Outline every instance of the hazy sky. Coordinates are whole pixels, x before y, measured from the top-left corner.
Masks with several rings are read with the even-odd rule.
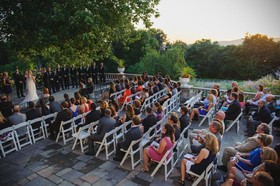
[[[181,40],[189,44],[195,41],[203,38],[212,40],[213,41],[225,41],[243,38],[245,33],[256,34],[256,33],[265,34],[271,37],[280,37],[280,0],[161,0],[158,9],[160,13],[160,17],[156,19],[152,19],[154,23],[153,27],[156,28],[162,29],[168,36],[169,41]]]

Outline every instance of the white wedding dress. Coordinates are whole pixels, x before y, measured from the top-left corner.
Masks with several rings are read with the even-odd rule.
[[[39,99],[39,98],[36,91],[36,86],[34,82],[32,77],[30,77],[26,76],[26,96],[24,100],[23,99],[22,103],[26,103],[31,101],[35,101]]]

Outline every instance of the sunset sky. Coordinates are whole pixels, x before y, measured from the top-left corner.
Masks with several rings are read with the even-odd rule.
[[[244,37],[245,33],[255,34],[258,33],[267,35],[270,37],[280,37],[280,0],[161,0],[158,9],[161,17],[152,19],[154,23],[153,27],[161,29],[168,35],[168,39],[172,42],[177,40],[181,40],[189,44],[194,42],[203,38],[212,40],[213,41],[226,41],[238,39]]]

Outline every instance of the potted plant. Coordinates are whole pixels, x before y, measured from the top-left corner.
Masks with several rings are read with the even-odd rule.
[[[184,68],[183,66],[180,76],[179,80],[180,78],[181,87],[190,87],[190,85],[188,85],[190,78],[192,78],[196,76],[196,74],[194,70],[195,69],[190,68],[192,67],[186,66]]]
[[[125,70],[125,63],[123,59],[120,59],[115,62],[118,64],[118,71],[120,74],[124,74],[123,73]]]

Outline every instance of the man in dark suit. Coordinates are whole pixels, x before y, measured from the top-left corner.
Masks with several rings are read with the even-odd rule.
[[[50,86],[52,90],[51,92],[54,93],[56,92],[55,83],[55,72],[53,71],[52,70],[49,66],[48,70],[49,78]],[[49,90],[50,92],[50,89]]]
[[[100,83],[102,83],[106,81],[105,78],[105,71],[103,63],[100,63],[99,71],[100,79]]]
[[[50,111],[51,113],[60,112],[61,111],[61,107],[59,103],[56,101],[55,102],[55,98],[52,96],[50,96],[49,99],[50,105],[49,103]]]
[[[232,101],[229,106],[227,111],[226,109],[225,113],[226,115],[225,120],[235,120],[238,115],[239,115],[241,111],[241,107],[239,102],[238,99],[238,94],[234,92],[233,91],[230,95],[229,99]]]
[[[72,86],[73,89],[76,85],[76,89],[78,86],[77,76],[78,72],[75,66],[74,67],[74,63],[70,69],[70,74]]]
[[[244,131],[247,132],[248,132],[246,136],[253,136],[255,133],[257,126],[262,123],[266,123],[268,124],[271,120],[271,114],[268,108],[265,104],[265,101],[263,100],[259,100],[258,103],[258,108],[257,112],[254,113],[253,116],[248,119],[247,124],[247,130]]]
[[[31,101],[27,104],[29,104],[29,108],[30,108],[26,113],[26,121],[32,120],[37,118],[42,117],[42,113],[40,109],[39,108],[35,108],[35,105],[33,101]],[[40,121],[35,123],[32,126],[33,129],[38,128],[41,126],[41,122]]]
[[[64,87],[65,89],[69,89],[69,70],[64,63],[64,67],[62,69],[62,74],[64,83]]]
[[[62,112],[61,110],[57,115],[57,117],[56,117],[54,122],[50,124],[50,139],[51,139],[55,140],[57,135],[59,131],[60,126],[62,121],[66,121],[70,120],[73,116],[73,112],[72,111],[68,109],[68,103],[65,101],[61,103]]]
[[[13,105],[11,101],[8,101],[6,96],[4,94],[2,97],[1,95],[0,110],[0,111],[2,114],[6,119],[13,114]]]
[[[24,77],[25,78],[22,74],[21,75],[18,69],[16,67],[16,70],[14,74],[13,75],[14,83],[15,81],[16,90],[18,98],[23,97],[24,97],[23,90]]]
[[[276,105],[274,100],[275,100],[274,96],[271,94],[269,94],[266,98],[266,100],[267,106],[271,113],[276,112]]]
[[[180,110],[181,116],[179,119],[181,128],[180,128],[181,130],[181,134],[182,132],[190,123],[190,118],[188,116],[188,111],[189,111],[187,107],[186,106],[182,106]],[[188,136],[188,130],[184,133],[184,137],[187,138]]]
[[[59,64],[57,70],[58,81],[60,86],[63,91],[64,89],[63,80],[64,74],[61,67],[60,66]]]
[[[125,139],[123,141],[119,141],[116,148],[116,153],[114,158],[112,159],[116,161],[121,161],[125,153],[122,151],[120,150],[122,149],[127,150],[129,147],[132,141],[140,139],[142,137],[142,133],[138,125],[140,124],[141,120],[141,118],[137,115],[133,117],[132,121],[132,125],[130,129],[129,129],[125,135]],[[138,145],[136,144],[133,148],[134,150],[139,147],[138,146],[139,144]]]
[[[106,133],[114,129],[116,122],[111,116],[111,111],[110,109],[106,109],[105,112],[105,117],[99,120],[99,122],[96,133],[88,137],[89,151],[86,153],[84,154],[89,155],[95,155],[94,142],[95,141],[102,141]]]
[[[98,83],[97,76],[98,71],[96,65],[96,64],[94,61],[91,66],[92,70],[91,68],[92,72],[92,77],[94,84],[97,84]]]
[[[92,111],[88,113],[85,118],[85,125],[89,124],[96,121],[100,120],[101,116],[101,114],[100,110],[96,110],[96,104],[94,103],[93,102],[90,106],[91,110]]]
[[[151,107],[146,107],[146,116],[147,114],[146,119],[145,117],[142,123],[142,124],[144,128],[144,133],[148,131],[150,127],[154,126],[155,124],[156,126],[157,120],[157,119],[155,115],[154,115]]]
[[[46,70],[46,68],[43,68],[42,72],[43,74],[43,79],[42,77],[43,84],[45,88],[48,88],[49,92],[50,94],[51,92],[50,82],[49,79],[50,81],[49,74]]]

